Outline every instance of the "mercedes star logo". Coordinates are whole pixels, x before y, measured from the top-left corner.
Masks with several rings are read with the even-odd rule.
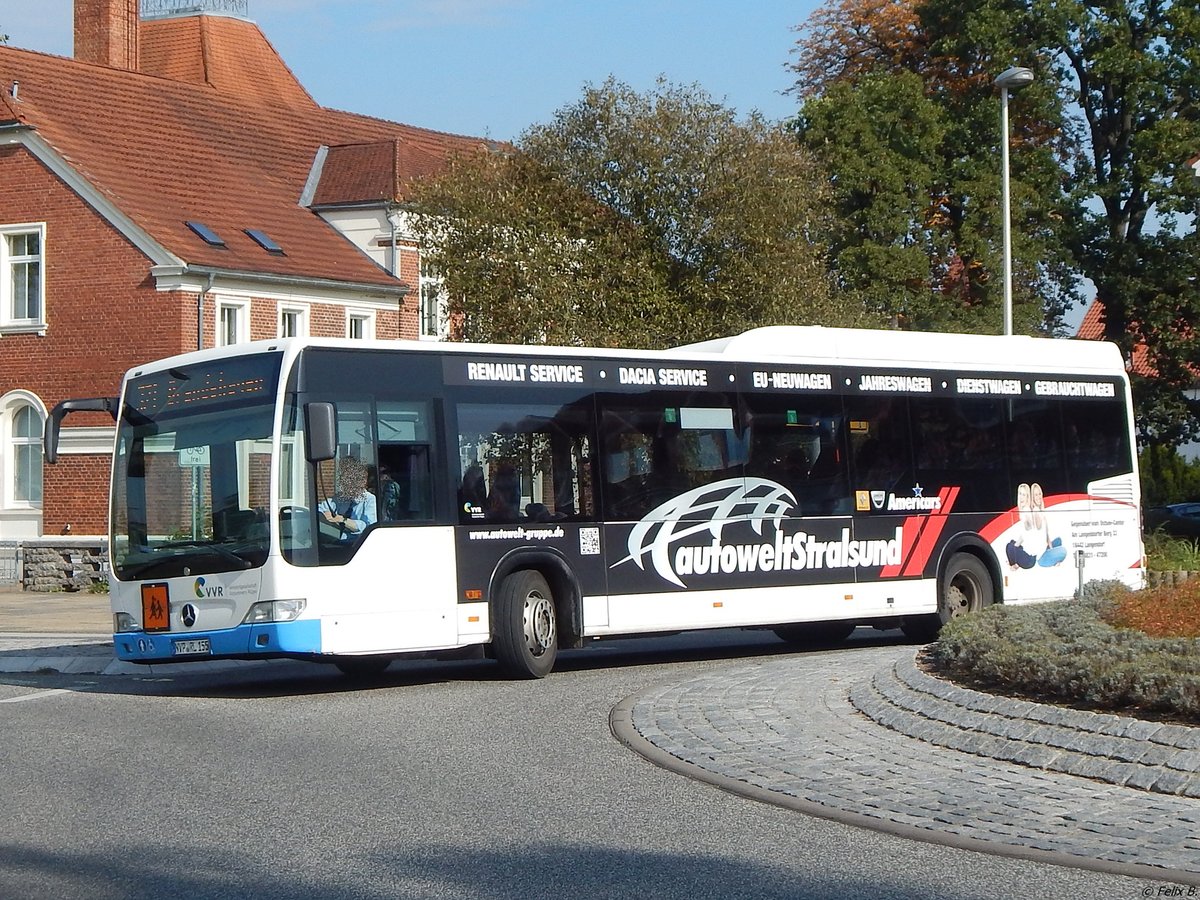
[[[193,604],[188,603],[183,606],[182,611],[182,620],[184,625],[189,628],[195,625],[197,615],[197,611]]]

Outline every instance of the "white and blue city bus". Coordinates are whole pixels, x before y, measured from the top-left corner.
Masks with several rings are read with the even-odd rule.
[[[47,421],[46,454],[52,462],[62,418],[73,409],[111,409],[117,421],[111,485],[110,578],[116,654],[135,663],[290,657],[335,663],[347,671],[377,671],[399,656],[483,648],[514,675],[540,677],[551,671],[557,652],[595,638],[727,627],[770,628],[787,640],[837,640],[862,624],[928,636],[949,618],[986,605],[1068,598],[1085,579],[1115,579],[1140,587],[1144,570],[1130,394],[1120,354],[1110,343],[776,326],[667,351],[286,338],[200,351],[137,367],[125,376],[120,399],[64,401]],[[338,483],[355,471],[366,478],[352,494]]]

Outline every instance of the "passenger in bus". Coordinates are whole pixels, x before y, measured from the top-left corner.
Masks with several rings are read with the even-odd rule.
[[[492,473],[491,485],[487,500],[487,519],[499,521],[515,521],[519,516],[519,478],[515,468],[511,463],[501,462]]]
[[[318,509],[326,522],[338,528],[341,541],[354,539],[370,525],[377,521],[377,504],[375,495],[367,490],[368,478],[368,468],[359,458],[347,457],[340,461],[334,497],[322,501]]]
[[[486,501],[486,486],[482,466],[474,462],[465,470],[459,492],[459,508],[462,515],[469,519],[483,517],[483,511]]]
[[[404,501],[402,489],[391,466],[384,463],[381,458],[379,469],[379,492],[381,500],[381,518],[385,521],[393,521],[404,518]]]

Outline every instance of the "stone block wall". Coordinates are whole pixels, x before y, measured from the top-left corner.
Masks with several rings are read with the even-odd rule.
[[[106,544],[43,540],[25,542],[23,546],[23,581],[26,590],[40,592],[74,591],[89,590],[93,584],[107,584],[108,557]]]

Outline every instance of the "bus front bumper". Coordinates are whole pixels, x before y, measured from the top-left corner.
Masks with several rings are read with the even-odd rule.
[[[209,631],[167,632],[122,632],[114,634],[113,639],[116,655],[120,660],[136,663],[190,662],[221,659],[266,659],[280,657],[311,657],[321,653],[321,621],[313,619],[281,623],[246,624],[230,629]]]

